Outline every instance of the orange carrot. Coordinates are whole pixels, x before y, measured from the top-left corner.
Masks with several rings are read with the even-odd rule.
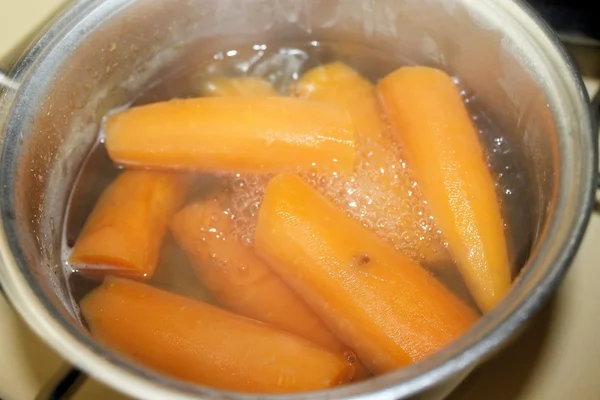
[[[340,106],[348,111],[356,126],[357,132],[356,141],[368,145],[375,144],[379,145],[385,149],[376,148],[383,153],[390,143],[385,133],[386,128],[382,120],[380,111],[375,94],[375,87],[352,68],[340,62],[332,62],[312,69],[306,72],[297,83],[294,95],[303,98],[322,101]],[[373,161],[381,163],[381,157],[376,157]]]
[[[378,92],[396,133],[402,144],[422,190],[429,203],[434,216],[445,235],[462,275],[474,298],[483,311],[488,311],[500,301],[510,288],[511,278],[502,218],[492,179],[475,129],[457,88],[447,74],[437,69],[421,67],[405,67],[393,72],[379,83]]]
[[[387,372],[424,358],[452,341],[468,329],[476,319],[475,313],[465,305],[425,270],[385,243],[375,234],[340,210],[295,174],[281,174],[272,179],[268,186],[259,214],[255,237],[255,248],[258,255],[269,263],[273,270],[301,296],[343,342],[354,350],[367,368],[376,373]]]
[[[284,97],[210,97],[169,101],[131,108],[109,117],[106,129],[106,147],[111,158],[118,164],[172,170],[225,171],[240,173],[267,173],[313,167],[321,171],[351,172],[354,166],[354,126],[348,113],[339,107]]]
[[[222,389],[246,392],[269,393],[297,392],[324,389],[346,382],[351,374],[353,367],[339,357],[310,342],[265,324],[233,314],[210,305],[157,289],[145,284],[123,279],[108,277],[101,286],[81,301],[81,309],[93,335],[98,341],[118,352],[161,372],[183,380]]]
[[[397,214],[388,215],[389,211],[382,207],[377,212],[379,220],[396,217],[399,221],[402,215],[413,214],[409,193],[414,196],[415,189],[407,181],[398,181],[395,177],[399,172],[389,168],[391,164],[398,161],[393,150],[395,146],[388,130],[381,117],[382,112],[378,103],[374,85],[353,69],[339,61],[310,69],[297,83],[295,95],[302,98],[323,101],[340,106],[348,111],[356,126],[356,139],[358,151],[364,157],[365,171],[361,171],[360,164],[355,174],[359,186],[366,188],[374,186],[376,191],[388,193],[386,198],[395,198],[399,208]],[[415,218],[406,223],[398,222],[398,228],[408,237],[410,249],[414,252],[413,257],[431,267],[440,267],[451,266],[452,262],[446,250],[439,241],[430,242],[422,239],[424,235],[423,229],[419,224],[419,218]],[[377,175],[372,173],[378,171]]]
[[[239,77],[237,78],[213,78],[207,79],[204,83],[201,91],[202,95],[207,96],[225,97],[226,96],[253,97],[256,96],[277,96],[277,92],[273,88],[269,82],[260,78],[254,77]]]
[[[158,259],[161,243],[171,217],[184,202],[190,180],[189,176],[147,171],[124,171],[104,191],[87,220],[82,231],[76,241],[69,262],[85,275],[92,278],[101,278],[108,274],[148,280],[154,272]]]
[[[220,199],[214,198],[203,202],[189,205],[175,215],[171,223],[171,231],[179,244],[187,254],[200,281],[223,306],[236,313],[285,329],[349,359],[353,358],[352,352],[338,340],[309,307],[275,274],[255,255],[252,247],[246,246],[233,235],[233,223],[230,215],[225,214]]]

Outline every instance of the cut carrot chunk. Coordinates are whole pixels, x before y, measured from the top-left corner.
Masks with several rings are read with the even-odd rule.
[[[132,108],[109,117],[106,129],[106,147],[111,158],[118,164],[174,170],[191,170],[245,173],[270,173],[286,170],[315,168],[321,171],[352,172],[354,165],[354,127],[350,116],[341,107],[284,97],[207,97],[195,99],[175,100]]]
[[[356,126],[356,140],[359,151],[365,158],[364,163],[368,171],[357,170],[355,175],[359,185],[371,189],[375,184],[375,192],[387,192],[386,198],[394,198],[399,206],[398,219],[405,215],[414,213],[411,206],[414,202],[409,197],[409,193],[414,196],[414,188],[408,186],[410,182],[398,181],[395,177],[399,172],[389,168],[390,163],[394,162],[394,145],[389,132],[382,118],[382,112],[378,103],[374,85],[350,67],[340,62],[335,62],[310,69],[298,82],[295,95],[302,98],[323,101],[340,106],[348,111]],[[408,246],[416,251],[414,258],[430,267],[443,267],[453,265],[450,257],[440,241],[425,241],[423,229],[419,224],[419,218],[413,218],[407,225],[399,222],[399,229],[405,232],[404,237],[411,241]],[[377,220],[383,220],[393,216],[383,207],[378,212]],[[372,173],[378,171],[377,175]]]
[[[382,120],[380,111],[375,94],[375,87],[352,68],[340,62],[332,62],[312,69],[306,72],[296,84],[295,95],[301,98],[322,101],[340,106],[348,111],[354,121],[357,131],[356,141],[367,145],[376,144],[386,148],[390,143],[385,135],[386,128]],[[377,163],[385,157],[376,157],[372,159]]]
[[[277,92],[273,88],[269,82],[257,77],[240,77],[236,78],[212,78],[205,81],[201,91],[204,96],[226,97],[224,96],[241,97],[266,96],[277,96]]]
[[[141,279],[149,279],[155,270],[163,237],[173,214],[183,204],[191,177],[174,174],[145,171],[124,171],[105,189],[87,220],[74,246],[69,262],[83,274],[91,278],[101,278],[109,274]]]
[[[301,296],[343,342],[354,350],[367,368],[376,373],[387,372],[424,358],[452,341],[469,328],[477,318],[476,314],[425,270],[385,243],[375,234],[339,209],[295,174],[281,174],[272,179],[267,188],[265,198],[260,209],[255,236],[255,248],[258,255],[266,261],[281,278]]]
[[[409,163],[415,171],[418,182],[430,205],[433,214],[448,242],[450,251],[458,262],[459,269],[476,302],[483,311],[489,311],[505,296],[511,284],[511,278],[502,218],[493,180],[489,170],[474,126],[457,88],[447,74],[437,69],[421,67],[406,67],[395,71],[382,80],[378,87],[379,95],[399,139],[407,154]]]
[[[296,295],[293,291],[254,254],[253,248],[245,245],[233,235],[233,225],[230,215],[225,214],[219,199],[212,199],[204,202],[189,205],[174,216],[171,225],[172,233],[191,261],[197,275],[216,300],[233,312],[282,328],[314,342],[329,350],[352,360],[354,356],[352,352],[338,340],[301,298]]]
[[[271,393],[300,392],[327,388],[346,382],[351,374],[353,367],[339,357],[306,340],[265,324],[233,314],[210,305],[154,288],[146,284],[118,278],[108,277],[102,285],[87,296],[81,303],[81,310],[95,338],[112,349],[152,368],[180,379],[221,389],[246,392]]]

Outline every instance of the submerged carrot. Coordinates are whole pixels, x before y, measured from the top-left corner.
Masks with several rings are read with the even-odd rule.
[[[298,296],[254,254],[253,248],[245,245],[232,235],[233,224],[229,216],[225,214],[219,200],[212,199],[204,202],[192,204],[179,211],[172,219],[171,230],[178,243],[185,251],[192,263],[196,273],[205,286],[222,305],[239,314],[281,327],[334,351],[340,350],[343,346]]]
[[[81,303],[81,309],[94,337],[105,345],[150,367],[180,379],[217,388],[236,391],[266,393],[296,392],[322,389],[346,382],[353,368],[339,357],[310,342],[286,332],[250,319],[244,318],[210,305],[154,288],[146,284],[123,279],[108,277],[100,287],[92,292]]]
[[[69,262],[86,276],[100,278],[108,274],[148,280],[154,272],[158,259],[161,243],[171,217],[184,202],[190,177],[174,174],[145,171],[124,171],[105,189],[87,220],[74,246]]]
[[[385,135],[386,128],[382,120],[373,85],[355,70],[340,62],[335,62],[316,67],[306,72],[299,80],[295,89],[295,96],[308,99],[322,101],[337,105],[347,110],[350,114],[356,126],[357,131],[356,142],[368,142],[363,144],[376,144],[386,148],[390,143]],[[381,162],[383,157],[374,157],[375,162]],[[378,148],[379,151],[385,151]]]
[[[496,305],[509,290],[511,278],[502,218],[493,180],[489,170],[475,129],[457,88],[447,74],[437,69],[421,67],[406,67],[393,72],[379,83],[378,93],[398,137],[403,145],[421,188],[429,203],[434,216],[445,236],[463,277],[479,307],[484,311],[488,311]]]
[[[258,255],[269,263],[273,270],[301,296],[343,342],[354,350],[366,366],[372,371],[378,373],[390,371],[426,357],[452,341],[468,329],[476,319],[476,314],[422,268],[385,243],[375,234],[340,210],[295,174],[281,174],[272,179],[268,186],[259,214],[255,237],[255,248]]]
[[[265,80],[257,77],[239,77],[237,78],[211,78],[206,80],[203,85],[201,92],[202,95],[209,96],[223,97],[228,96],[251,97],[256,96],[277,96],[277,92],[273,88],[271,84]]]
[[[187,254],[199,279],[217,300],[228,309],[242,315],[282,328],[314,342],[331,351],[349,358],[353,357],[352,352],[338,340],[311,309],[274,273],[255,255],[253,248],[245,245],[233,236],[233,223],[229,214],[225,214],[219,199],[211,199],[206,201],[189,205],[175,215],[171,223],[171,230],[177,241]]]
[[[381,117],[382,112],[378,103],[374,85],[350,67],[340,62],[334,62],[310,69],[297,83],[295,95],[302,98],[323,101],[340,106],[348,111],[355,123],[357,147],[365,158],[364,162],[368,171],[357,170],[356,177],[359,186],[369,187],[375,185],[377,191],[388,193],[388,197],[396,199],[396,203],[403,206],[399,214],[413,213],[409,201],[409,193],[415,192],[413,187],[408,187],[409,182],[398,182],[394,176],[399,172],[389,169],[390,163],[395,161],[392,149],[395,147],[388,130]],[[418,225],[419,220],[415,218],[406,227],[406,223],[398,228],[405,232],[413,232],[408,237],[410,247],[415,249],[419,260],[431,267],[452,266],[452,262],[441,242],[429,242],[422,239],[424,229]],[[389,217],[388,210],[382,208],[378,213],[377,221]],[[378,170],[377,174],[371,173]]]
[[[301,168],[315,168],[321,171],[351,172],[354,166],[354,127],[350,116],[341,107],[284,97],[259,97],[210,97],[169,101],[131,108],[109,117],[106,129],[106,147],[111,158],[118,164],[173,170],[226,171],[241,173],[270,173]]]

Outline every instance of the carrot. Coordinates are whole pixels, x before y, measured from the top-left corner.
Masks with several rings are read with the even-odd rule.
[[[254,77],[239,77],[237,78],[213,78],[207,79],[204,83],[201,91],[202,95],[207,96],[225,97],[226,96],[253,97],[256,96],[277,96],[277,92],[273,88],[269,82],[260,78]]]
[[[323,389],[346,382],[354,369],[339,357],[306,340],[265,324],[233,314],[210,305],[154,288],[148,285],[124,279],[108,277],[100,287],[89,294],[81,303],[81,309],[93,335],[98,341],[118,352],[161,372],[180,379],[221,389],[246,392],[271,393],[297,392]]]
[[[375,234],[347,215],[297,176],[292,174],[281,174],[272,179],[267,188],[265,197],[259,212],[255,236],[255,250],[288,285],[298,293],[344,343],[353,349],[365,365],[373,372],[380,373],[393,370],[424,358],[452,341],[469,328],[477,318],[475,313],[465,305],[424,269],[384,242]]]
[[[109,117],[106,129],[106,146],[110,157],[118,164],[172,170],[191,170],[245,173],[270,173],[301,168],[315,168],[322,171],[351,172],[354,166],[354,127],[349,115],[339,107],[284,97],[259,97],[215,97],[175,100],[131,108]]]
[[[463,278],[477,303],[483,311],[489,311],[500,301],[510,288],[511,277],[502,219],[492,177],[486,163],[476,131],[458,90],[448,75],[437,69],[421,67],[405,67],[392,73],[379,82],[378,93],[397,135],[406,151],[408,159],[415,172],[422,191],[428,200],[433,214],[444,234]]]
[[[255,255],[252,247],[246,246],[233,235],[233,223],[230,215],[226,214],[219,198],[215,198],[202,202],[189,205],[175,215],[171,223],[171,232],[188,256],[199,279],[221,305],[238,314],[277,326],[298,335],[351,360],[354,356],[352,352],[338,340],[311,309],[275,274]]]
[[[101,278],[108,274],[144,279],[150,279],[157,265],[161,243],[171,217],[184,201],[190,180],[189,176],[147,171],[124,171],[104,190],[77,239],[68,261],[85,275],[91,278]]]
[[[382,112],[378,103],[374,85],[350,67],[340,62],[333,62],[312,69],[305,73],[296,86],[295,95],[302,98],[323,101],[342,107],[348,111],[356,126],[356,139],[358,152],[363,155],[367,171],[361,171],[359,166],[355,174],[360,187],[369,188],[374,184],[377,192],[387,192],[387,198],[394,198],[400,207],[396,216],[399,221],[403,214],[413,214],[409,194],[414,192],[414,188],[409,186],[409,182],[398,181],[395,177],[397,171],[389,168],[390,164],[397,161],[392,150],[395,146],[381,117]],[[409,239],[409,247],[416,250],[415,258],[430,267],[443,267],[452,265],[452,261],[441,242],[429,242],[423,239],[423,228],[418,225],[419,217],[406,222],[398,222],[400,231],[413,233],[404,237]],[[382,220],[393,216],[381,205],[381,209],[377,211],[377,220]],[[372,171],[379,171],[375,176]]]
[[[352,68],[340,62],[334,62],[313,68],[305,73],[298,82],[295,89],[295,96],[308,99],[322,101],[340,106],[349,112],[356,126],[357,131],[356,142],[372,142],[386,148],[390,143],[385,135],[386,128],[381,118],[380,110],[375,95],[375,87]],[[381,162],[381,157],[374,157],[375,162]],[[384,149],[377,148],[378,151],[384,151]]]

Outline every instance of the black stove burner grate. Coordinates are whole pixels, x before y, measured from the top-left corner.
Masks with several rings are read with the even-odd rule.
[[[554,30],[562,34],[568,34],[590,39],[600,40],[600,12],[596,10],[597,2],[592,0],[585,1],[579,0],[528,0],[527,2],[543,17]]]

